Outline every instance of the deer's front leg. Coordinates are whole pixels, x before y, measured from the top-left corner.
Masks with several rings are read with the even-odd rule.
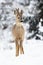
[[[23,46],[22,43],[23,41],[21,39],[20,44],[20,54],[24,54]]]
[[[19,45],[17,40],[16,43],[16,56],[19,56]]]

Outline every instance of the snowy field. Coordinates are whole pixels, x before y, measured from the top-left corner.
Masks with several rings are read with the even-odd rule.
[[[29,41],[24,41],[24,53],[25,51],[24,55],[19,55],[17,58],[15,55],[15,44],[13,43],[8,46],[14,47],[12,49],[8,48],[9,49],[5,48],[7,49],[0,49],[0,65],[43,65],[43,41],[39,41],[38,39],[38,41],[34,40],[27,40]],[[0,43],[1,43],[1,42],[0,41]]]

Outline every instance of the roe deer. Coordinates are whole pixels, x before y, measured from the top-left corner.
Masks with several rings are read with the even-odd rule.
[[[13,26],[12,31],[13,37],[15,38],[16,50],[16,56],[20,55],[19,54],[19,50],[20,50],[20,54],[24,54],[23,45],[22,45],[24,38],[24,30],[21,20],[22,22],[22,17],[23,13],[22,9],[19,13],[19,8],[15,10],[14,13],[16,16],[16,24]]]

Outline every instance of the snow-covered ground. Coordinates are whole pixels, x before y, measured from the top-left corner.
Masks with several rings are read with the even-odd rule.
[[[12,46],[10,47],[14,46],[13,47],[12,49],[0,49],[0,65],[43,65],[43,41],[39,41],[38,39],[38,41],[34,40],[30,40],[26,41],[25,39],[24,44],[24,52],[26,52],[22,55],[19,55],[17,58],[15,55],[15,44],[13,43],[8,46]],[[0,43],[1,43],[1,42],[0,41]]]

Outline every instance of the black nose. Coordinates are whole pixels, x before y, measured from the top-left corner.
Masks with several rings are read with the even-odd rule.
[[[23,22],[22,19],[21,22]]]

